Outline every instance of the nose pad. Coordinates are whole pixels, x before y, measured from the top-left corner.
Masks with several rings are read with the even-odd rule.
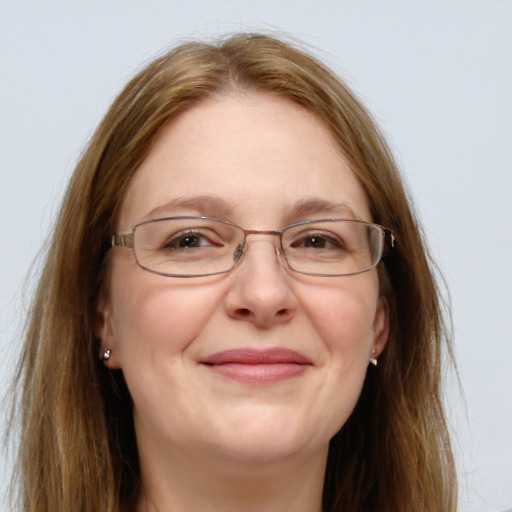
[[[233,257],[233,261],[234,265],[237,265],[239,261],[245,252],[247,243],[246,244],[243,240],[238,246],[235,251]]]
[[[240,242],[233,255],[233,261],[234,267],[238,265],[248,250],[248,245],[247,240]],[[280,241],[276,240],[274,244],[276,255],[278,260],[281,265],[286,266],[287,261],[285,256],[282,250]]]
[[[282,267],[286,268],[288,265],[286,257],[283,252],[280,243],[275,243],[275,247],[277,258],[281,266]]]

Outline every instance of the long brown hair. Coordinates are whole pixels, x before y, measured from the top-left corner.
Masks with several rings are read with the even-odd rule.
[[[227,92],[260,91],[290,98],[318,117],[329,128],[344,155],[366,190],[374,221],[394,230],[397,244],[379,267],[381,290],[390,305],[390,340],[375,369],[370,367],[359,402],[350,418],[330,443],[324,488],[323,511],[420,512],[454,511],[456,506],[455,472],[440,394],[441,355],[444,344],[452,354],[443,321],[442,305],[433,267],[407,193],[387,144],[369,114],[343,82],[316,59],[286,43],[272,37],[255,34],[239,34],[213,43],[193,42],[183,44],[148,65],[125,87],[92,137],[70,181],[55,227],[26,327],[25,345],[18,375],[20,431],[18,482],[21,509],[28,511],[131,511],[141,488],[130,398],[120,371],[110,373],[98,360],[98,341],[93,335],[92,321],[105,276],[106,236],[113,232],[115,215],[129,180],[151,148],[159,129],[179,112],[211,96]]]

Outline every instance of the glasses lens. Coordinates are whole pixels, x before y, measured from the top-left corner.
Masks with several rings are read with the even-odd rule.
[[[136,258],[140,266],[154,272],[166,275],[177,276],[196,276],[226,272],[233,267],[235,250],[243,243],[244,233],[240,228],[219,220],[182,217],[184,218],[160,219],[138,225],[134,232],[135,237],[134,248]]]
[[[354,274],[366,271],[376,266],[382,256],[384,237],[384,230],[378,226],[359,221],[345,220],[324,221],[300,224],[289,228],[283,233],[283,249],[289,265],[295,271],[309,274],[322,275],[345,275]]]

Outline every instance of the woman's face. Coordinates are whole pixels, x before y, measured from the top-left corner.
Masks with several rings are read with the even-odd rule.
[[[291,272],[277,255],[275,235],[249,235],[247,250],[238,266],[228,274],[195,278],[174,278],[153,274],[138,267],[131,249],[115,248],[110,253],[111,274],[108,297],[101,301],[96,322],[102,350],[113,350],[107,366],[122,369],[132,397],[137,440],[145,454],[228,457],[244,461],[269,460],[300,453],[325,457],[329,441],[346,421],[358,400],[373,349],[380,353],[388,337],[386,303],[379,299],[377,271],[342,277],[315,277]],[[194,106],[167,125],[131,181],[118,216],[117,232],[129,234],[138,223],[148,219],[185,215],[221,218],[248,229],[273,230],[304,220],[351,216],[366,221],[372,221],[364,190],[339,151],[330,133],[314,116],[285,98],[257,94],[246,96],[222,96]]]

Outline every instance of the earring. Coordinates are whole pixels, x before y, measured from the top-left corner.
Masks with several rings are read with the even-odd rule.
[[[104,324],[103,329],[104,330],[103,335],[103,340],[106,341],[107,339],[107,327],[108,311],[106,311],[105,314]],[[101,359],[104,362],[109,360],[111,355],[111,349],[107,349],[104,353]]]
[[[372,356],[374,357],[369,358],[369,362],[374,366],[376,367],[378,365],[378,361],[376,357],[375,357],[377,353],[375,349],[372,350]]]

